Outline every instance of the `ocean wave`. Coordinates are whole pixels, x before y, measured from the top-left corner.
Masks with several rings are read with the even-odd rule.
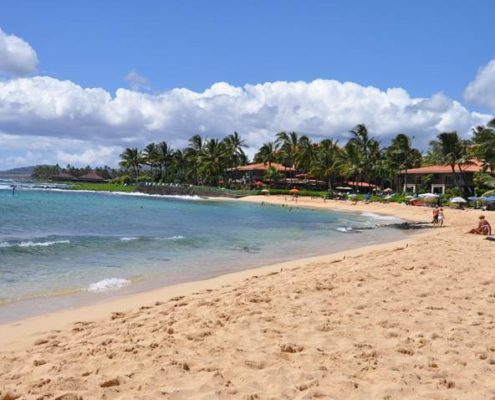
[[[129,285],[131,281],[121,278],[109,278],[90,284],[86,289],[86,291],[94,293],[100,293],[120,289]]]
[[[137,240],[140,238],[136,237],[122,237],[121,236],[120,241],[130,241]]]
[[[349,233],[353,231],[353,228],[351,227],[337,227],[336,230],[343,233]]]
[[[57,241],[36,242],[30,241],[15,243],[4,242],[0,242],[0,248],[21,247],[21,248],[34,247],[46,247],[59,244],[69,244],[71,240],[55,240]]]
[[[139,192],[131,192],[109,191],[83,190],[67,189],[69,188],[58,187],[52,186],[54,187],[30,187],[26,189],[41,191],[68,192],[75,193],[92,193],[102,195],[132,196],[136,197],[157,198],[170,198],[182,200],[192,200],[196,201],[201,200],[205,200],[205,197],[201,197],[196,195],[168,195],[150,194]]]
[[[360,215],[378,220],[390,221],[395,222],[401,221],[400,218],[399,218],[392,216],[383,215],[377,214],[370,212],[364,212]]]
[[[181,235],[175,235],[177,236],[173,236],[165,238],[163,239],[167,240],[178,240],[185,239],[185,237]]]

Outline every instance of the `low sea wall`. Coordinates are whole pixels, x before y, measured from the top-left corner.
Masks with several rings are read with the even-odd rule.
[[[257,194],[257,191],[241,191],[215,187],[173,184],[142,183],[141,183],[136,187],[136,191],[149,194],[166,195],[192,196],[209,197],[220,197],[237,198],[249,195]]]

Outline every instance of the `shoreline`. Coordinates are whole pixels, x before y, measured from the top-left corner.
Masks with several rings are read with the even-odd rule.
[[[124,295],[94,304],[79,306],[47,313],[11,322],[0,324],[0,349],[7,347],[11,349],[17,349],[29,344],[29,342],[44,334],[49,330],[58,330],[63,329],[80,320],[91,319],[102,319],[114,312],[124,312],[135,311],[136,308],[157,302],[166,301],[178,296],[187,296],[199,291],[220,289],[226,285],[231,285],[256,276],[260,276],[276,272],[282,269],[289,270],[314,263],[330,263],[343,258],[361,255],[374,250],[385,250],[406,244],[416,237],[430,235],[430,231],[412,235],[409,239],[402,239],[379,244],[369,245],[318,256],[297,259],[220,275],[216,277],[166,286],[137,293]],[[44,329],[38,328],[41,323]]]
[[[211,285],[218,289],[219,285],[234,283],[258,274],[270,273],[280,268],[290,269],[298,266],[305,265],[315,262],[332,262],[337,258],[374,249],[403,242],[421,235],[426,235],[431,232],[415,232],[410,238],[390,241],[382,243],[361,246],[320,255],[289,260],[256,267],[252,267],[212,277],[157,287],[141,291],[121,294],[115,293],[109,293],[109,298],[89,302],[45,312],[40,314],[10,321],[0,322],[0,348],[5,347],[19,348],[25,345],[27,338],[19,339],[20,336],[29,336],[41,334],[37,327],[41,322],[48,329],[60,329],[74,322],[82,315],[93,318],[102,318],[116,308],[123,308],[127,310],[147,301],[147,297],[154,296],[161,302],[180,295],[189,295],[198,290],[204,290],[206,286]],[[286,203],[282,196],[273,196],[267,199],[261,196],[249,196],[241,199],[223,198],[213,198],[201,199],[207,201],[243,201],[258,204],[263,202],[272,205],[279,206]],[[303,202],[298,204],[290,204],[290,206],[316,210],[323,210],[356,213],[360,211],[341,207],[327,207],[327,204],[309,204]],[[396,212],[379,214],[385,216],[399,217]],[[146,196],[169,198],[173,196],[152,195],[142,194]],[[414,220],[406,220],[410,223]],[[72,314],[78,314],[77,318]]]
[[[493,244],[479,236],[463,234],[476,220],[479,211],[446,209],[446,227],[418,232],[406,239],[352,249],[327,255],[295,260],[229,274],[210,279],[171,286],[128,296],[97,305],[61,311],[0,326],[0,361],[0,391],[54,397],[68,395],[85,398],[147,398],[185,399],[196,398],[331,398],[356,399],[370,396],[377,398],[489,398],[495,377],[495,348],[493,344],[493,277],[491,257],[478,257],[494,251]],[[391,215],[414,221],[428,220],[432,209],[388,204],[353,204],[299,198],[297,206]],[[241,200],[285,205],[284,196]]]
[[[100,304],[126,296],[143,293],[189,281],[203,280],[224,274],[238,271],[254,269],[281,262],[292,261],[314,256],[327,255],[359,247],[391,241],[391,232],[383,232],[384,238],[378,231],[374,233],[366,233],[362,238],[363,243],[357,245],[343,242],[339,245],[334,245],[330,242],[324,250],[315,248],[311,251],[294,254],[290,256],[277,255],[268,257],[263,257],[262,261],[245,260],[241,265],[234,264],[220,272],[199,274],[183,279],[177,277],[169,282],[158,281],[154,284],[147,282],[147,278],[138,276],[121,278],[118,273],[116,278],[110,276],[106,279],[122,279],[129,283],[118,290],[105,292],[95,297],[90,297],[86,287],[79,287],[73,286],[57,290],[50,293],[40,293],[31,297],[21,298],[3,303],[1,305],[0,326],[45,314],[88,306]],[[105,195],[115,195],[144,197],[175,200],[174,196],[137,193],[103,192],[81,190],[59,189],[47,189],[51,192],[68,192],[75,193],[80,192]],[[216,197],[200,199],[196,197],[180,196],[180,200],[189,201],[200,200],[206,202],[218,203],[239,201],[239,199]],[[248,202],[255,205],[260,203],[260,196],[253,196],[242,202]],[[321,212],[322,208],[290,205],[294,208],[302,208]],[[359,215],[361,211],[355,210],[340,210],[352,214]],[[387,225],[389,221],[385,221],[381,225],[379,219],[374,221],[377,227]],[[326,208],[322,211],[331,211]],[[274,203],[274,207],[279,206]]]

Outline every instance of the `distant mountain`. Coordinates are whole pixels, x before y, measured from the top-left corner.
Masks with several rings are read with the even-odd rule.
[[[20,167],[11,169],[4,171],[0,171],[0,177],[28,178],[30,178],[36,166],[28,166],[26,167]]]

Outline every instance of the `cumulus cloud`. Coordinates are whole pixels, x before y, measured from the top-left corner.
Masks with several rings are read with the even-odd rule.
[[[24,40],[14,35],[8,35],[0,29],[0,74],[16,76],[25,75],[35,71],[38,63],[37,55],[33,48]]]
[[[474,80],[469,83],[464,92],[464,98],[468,101],[495,111],[495,59],[492,59],[489,63],[481,68],[478,72]]]
[[[23,136],[7,134],[0,132],[0,170],[23,166],[43,164],[53,164],[58,163],[62,165],[70,164],[83,166],[88,165],[116,165],[118,162],[118,157],[124,148],[117,146],[107,146],[74,139],[65,139],[37,136]]]
[[[236,130],[243,136],[252,149],[273,138],[275,133],[282,130],[295,131],[320,139],[326,137],[346,139],[350,128],[359,123],[365,123],[375,137],[385,142],[401,131],[415,136],[415,145],[425,147],[430,139],[440,131],[449,130],[468,132],[472,126],[486,122],[490,116],[469,111],[461,104],[440,93],[427,98],[413,98],[402,88],[381,89],[354,83],[320,79],[309,82],[273,82],[237,87],[221,81],[202,92],[179,88],[157,94],[152,94],[119,88],[114,95],[100,88],[84,88],[72,82],[41,76],[30,78],[19,78],[0,82],[0,130],[17,137],[44,137],[58,150],[56,138],[89,144],[80,152],[82,159],[74,156],[79,146],[55,154],[63,162],[86,164],[91,159],[100,164],[99,154],[111,161],[108,149],[119,149],[126,146],[141,146],[150,141],[166,140],[175,146],[183,146],[191,136],[198,133],[208,137],[222,137]]]

